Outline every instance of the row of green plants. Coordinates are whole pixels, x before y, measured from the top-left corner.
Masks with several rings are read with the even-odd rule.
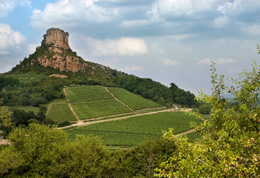
[[[91,101],[86,103],[73,103],[71,104],[73,109],[76,113],[80,119],[85,119],[98,117],[105,116],[120,114],[124,113],[131,112],[131,110],[116,100],[112,99],[114,100],[95,101]]]
[[[120,146],[131,146],[139,144],[143,142],[147,138],[154,140],[162,137],[162,130],[167,130],[170,128],[174,128],[174,134],[177,134],[186,131],[190,129],[190,122],[200,123],[202,121],[199,119],[188,115],[183,112],[166,112],[162,113],[141,116],[115,121],[105,122],[87,126],[70,128],[65,130],[68,134],[70,140],[75,140],[77,134],[88,136],[89,135],[93,135],[101,137],[103,143],[107,145]]]
[[[151,108],[160,106],[159,104],[152,101],[144,98],[138,95],[132,93],[124,89],[120,88],[112,87],[110,87],[108,88],[111,93],[113,93],[113,95],[125,104],[127,105],[134,110],[137,110],[147,108]]]
[[[49,105],[49,109],[46,115],[47,118],[57,123],[61,123],[67,121],[77,121],[77,119],[70,109],[68,105],[68,103],[52,103]]]
[[[69,102],[84,102],[101,100],[114,99],[111,94],[107,92],[103,86],[75,86],[73,87],[66,87],[67,99],[68,97]]]

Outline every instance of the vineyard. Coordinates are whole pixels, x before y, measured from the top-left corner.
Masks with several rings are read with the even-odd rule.
[[[92,101],[84,103],[72,103],[72,107],[77,115],[78,115],[79,119],[85,119],[112,115],[119,114],[123,113],[130,112],[130,110],[119,102],[115,100],[105,100],[101,101]]]
[[[71,102],[84,102],[102,100],[113,99],[112,95],[106,91],[104,87],[100,86],[75,86],[73,87],[67,87],[66,89],[67,97],[70,103]]]
[[[109,91],[116,97],[124,103],[134,110],[138,110],[139,109],[156,107],[160,106],[160,105],[150,100],[144,98],[138,95],[132,93],[124,89],[119,88],[109,87]]]
[[[101,123],[82,127],[76,127],[64,130],[68,133],[70,139],[73,140],[75,139],[76,135],[80,134],[84,135],[88,135],[90,134],[100,136],[102,139],[104,144],[108,145],[119,146],[117,145],[124,146],[129,146],[136,145],[142,142],[147,138],[151,139],[155,139],[162,136],[162,130],[168,130],[169,128],[173,128],[175,134],[181,133],[190,129],[189,123],[192,121],[198,123],[202,121],[192,116],[187,115],[182,112],[165,112],[161,113],[136,117],[123,120],[114,121]],[[191,136],[195,138],[193,133]]]
[[[50,106],[49,111],[47,113],[47,118],[52,120],[56,122],[71,121],[77,121],[76,117],[74,116],[69,107],[67,103],[52,103]]]

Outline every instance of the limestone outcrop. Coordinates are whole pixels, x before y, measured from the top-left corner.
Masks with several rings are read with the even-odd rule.
[[[68,32],[64,32],[64,31],[58,28],[51,28],[46,31],[46,35],[44,36],[45,40],[44,38],[44,44],[48,45],[49,44],[53,44],[53,48],[54,47],[62,48],[68,50],[66,49],[70,49],[68,41],[69,34]]]
[[[43,44],[41,45],[45,45],[49,48],[42,54],[38,56],[30,61],[30,65],[34,65],[37,62],[44,66],[45,67],[49,66],[55,69],[57,69],[61,71],[69,71],[76,72],[80,71],[83,72],[85,71],[88,64],[85,62],[79,57],[71,50],[69,45],[68,40],[69,33],[57,28],[51,28],[46,31],[46,34],[44,35]],[[38,51],[41,47],[43,46],[39,47],[38,46]]]

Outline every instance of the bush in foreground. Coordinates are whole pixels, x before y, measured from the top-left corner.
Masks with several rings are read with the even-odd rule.
[[[260,173],[260,107],[259,103],[260,85],[260,67],[254,62],[252,72],[244,72],[240,74],[239,80],[228,78],[234,84],[231,86],[224,84],[225,76],[216,74],[215,64],[211,65],[213,90],[212,95],[208,95],[201,93],[199,100],[211,104],[212,110],[209,119],[205,120],[203,124],[199,125],[194,125],[195,128],[202,136],[200,140],[194,143],[188,143],[185,137],[178,138],[173,135],[171,130],[165,133],[164,137],[178,145],[178,151],[167,161],[162,163],[157,170],[156,177],[259,177]],[[231,107],[228,101],[222,98],[224,92],[234,95],[233,103]]]

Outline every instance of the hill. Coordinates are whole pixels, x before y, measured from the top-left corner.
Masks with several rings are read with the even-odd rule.
[[[64,95],[62,91],[63,86],[75,85],[100,85],[104,86],[124,88],[129,91],[163,105],[167,106],[171,106],[173,102],[183,105],[190,106],[196,106],[197,104],[194,100],[194,95],[191,93],[175,87],[167,87],[150,79],[141,78],[118,71],[112,69],[108,67],[85,60],[79,56],[70,48],[68,40],[69,35],[68,33],[56,28],[52,28],[47,30],[41,43],[41,46],[37,47],[35,52],[27,57],[10,71],[0,75],[0,98],[3,98],[3,104],[10,106],[34,106],[38,107],[41,105],[46,104],[56,99],[64,99]]]
[[[131,114],[137,110],[151,108],[160,107],[160,105],[156,103],[149,100],[143,98],[139,96],[121,88],[97,86],[75,86],[63,88],[63,91],[66,97],[66,100],[59,100],[51,102],[48,106],[46,117],[56,122],[62,122],[69,121],[73,123],[74,121],[80,122],[87,121],[90,119],[94,120],[98,119],[102,119],[105,117],[112,117],[121,115],[126,114]]]

